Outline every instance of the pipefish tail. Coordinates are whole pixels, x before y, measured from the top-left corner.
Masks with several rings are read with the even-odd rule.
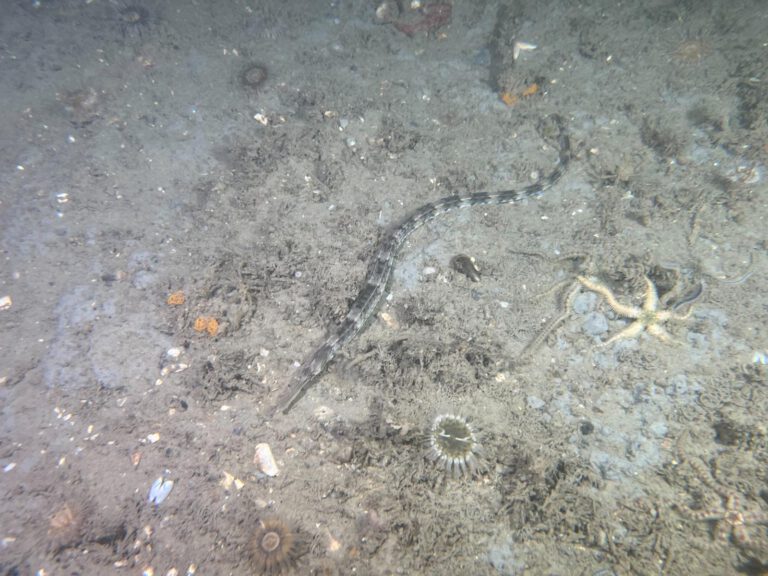
[[[370,265],[364,284],[350,308],[339,330],[325,341],[301,366],[280,396],[278,405],[283,413],[287,413],[301,397],[341,349],[359,333],[377,310],[386,291],[396,257],[405,240],[417,229],[426,223],[455,209],[471,207],[510,204],[539,197],[560,180],[568,166],[571,155],[570,138],[565,128],[563,119],[558,115],[550,115],[539,124],[539,131],[543,138],[557,141],[559,157],[557,166],[541,181],[519,189],[449,196],[419,207],[387,235],[380,243]]]

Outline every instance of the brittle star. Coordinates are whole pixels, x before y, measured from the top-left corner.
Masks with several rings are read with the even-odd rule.
[[[720,498],[716,504],[707,508],[693,510],[683,504],[676,505],[679,509],[692,519],[701,521],[716,522],[715,535],[721,542],[726,542],[731,538],[734,543],[742,547],[750,546],[750,538],[746,525],[768,524],[768,514],[762,511],[750,511],[743,507],[740,495],[717,482],[707,467],[698,459],[688,460],[681,454],[682,459],[687,461],[698,479],[717,494]]]
[[[740,546],[749,546],[750,538],[746,529],[746,525],[768,524],[768,514],[761,511],[751,512],[743,508],[739,494],[732,492],[722,492],[721,496],[723,501],[717,506],[700,510],[692,510],[686,507],[682,507],[686,514],[695,520],[706,521],[716,521],[716,535],[719,540],[726,542],[732,537],[734,543]]]
[[[677,314],[670,310],[659,310],[659,299],[656,287],[648,277],[644,276],[646,289],[642,308],[619,303],[610,289],[606,286],[596,281],[591,280],[583,276],[577,276],[578,281],[586,288],[601,295],[615,313],[623,317],[635,320],[628,326],[607,340],[601,345],[608,345],[620,339],[634,338],[645,331],[666,343],[677,343],[661,325],[669,320],[682,321],[690,317],[692,309],[682,315]]]

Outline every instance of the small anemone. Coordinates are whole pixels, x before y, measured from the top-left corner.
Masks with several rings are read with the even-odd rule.
[[[448,475],[454,478],[458,478],[468,473],[474,476],[478,473],[479,465],[478,458],[482,452],[482,446],[478,441],[476,433],[464,417],[448,414],[444,414],[436,417],[428,433],[429,458],[443,467]]]
[[[266,66],[260,63],[251,63],[240,72],[239,79],[240,85],[244,88],[255,91],[260,89],[267,79],[268,73]]]
[[[142,37],[144,30],[149,28],[150,22],[150,13],[148,9],[143,6],[136,4],[131,4],[120,8],[117,12],[117,20],[124,38],[134,36]]]
[[[119,10],[118,15],[121,21],[126,24],[135,25],[142,25],[147,23],[149,19],[149,13],[147,9],[141,6],[133,5],[129,5]]]
[[[260,519],[258,525],[252,536],[250,546],[251,557],[256,573],[271,576],[283,573],[294,567],[297,559],[301,553],[301,540],[299,534],[281,519],[274,517]]]
[[[86,512],[83,506],[75,502],[66,502],[59,507],[55,511],[49,518],[48,533],[48,543],[51,549],[55,552],[71,547],[76,546],[82,536]]]

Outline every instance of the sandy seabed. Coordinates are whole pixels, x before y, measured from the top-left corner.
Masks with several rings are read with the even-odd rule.
[[[0,35],[0,574],[113,574],[615,575],[768,573],[768,324],[766,243],[768,138],[768,8],[763,1],[425,1],[419,9],[391,2],[18,0],[4,3]],[[554,114],[562,118],[570,138],[570,163],[559,181],[539,199],[453,211],[414,232],[399,253],[383,305],[286,415],[275,408],[293,375],[344,319],[382,239],[422,205],[442,197],[529,187],[557,168],[558,149],[545,127]],[[465,418],[477,441],[477,473],[451,475],[428,448],[434,418],[447,414]],[[461,254],[472,259],[481,277],[476,283],[455,263]],[[577,281],[580,275],[612,292],[619,305]],[[647,276],[660,301],[648,303]],[[633,333],[609,342],[636,321]]]

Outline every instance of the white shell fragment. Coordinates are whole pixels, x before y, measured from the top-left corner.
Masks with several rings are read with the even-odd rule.
[[[0,310],[4,310],[9,309],[12,305],[12,301],[11,296],[7,295],[0,297]]]
[[[280,473],[270,447],[267,443],[261,443],[256,446],[256,453],[254,458],[254,462],[262,473],[268,476],[273,477],[277,476]]]
[[[245,485],[243,481],[226,471],[222,471],[224,478],[220,481],[220,485],[227,491],[231,490],[233,485],[237,490],[241,490]]]
[[[173,488],[174,484],[173,480],[166,479],[161,476],[155,480],[150,489],[148,497],[149,503],[156,505],[158,505],[162,503],[170,493]]]
[[[513,60],[515,61],[520,57],[521,52],[526,51],[524,52],[535,50],[537,47],[537,45],[525,42],[519,41],[515,41],[513,45]]]
[[[169,358],[176,359],[180,357],[183,352],[183,350],[179,347],[173,347],[169,349],[168,349],[166,353],[166,354]]]

